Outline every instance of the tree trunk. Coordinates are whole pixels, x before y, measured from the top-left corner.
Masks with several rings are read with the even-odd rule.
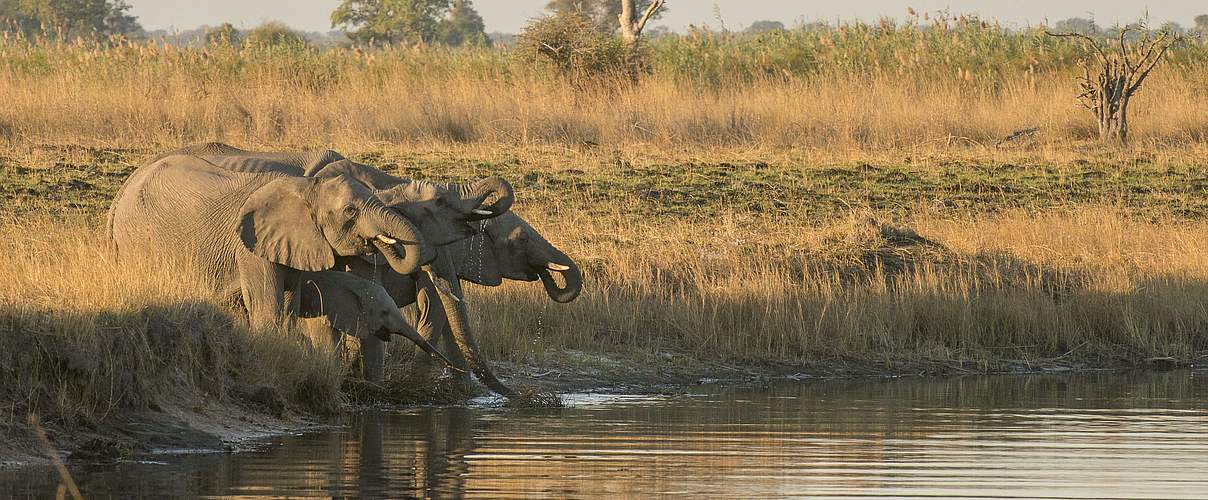
[[[621,0],[621,11],[619,18],[622,38],[627,48],[632,49],[636,44],[640,35],[640,28],[636,28],[636,23],[635,0]]]
[[[1118,112],[1116,138],[1120,144],[1127,144],[1128,140],[1128,118],[1129,96],[1126,94],[1121,100]]]
[[[635,5],[635,0],[621,0],[621,11],[618,17],[622,39],[626,48],[626,62],[631,78],[636,78],[640,68],[640,60],[638,51],[641,34],[646,24],[665,4],[665,0],[653,0],[647,9],[639,14]]]

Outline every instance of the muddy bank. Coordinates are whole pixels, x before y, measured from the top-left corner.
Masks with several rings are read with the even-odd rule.
[[[87,461],[102,462],[156,454],[193,453],[239,451],[250,442],[274,436],[317,429],[328,425],[332,416],[309,414],[287,410],[281,411],[255,401],[244,400],[219,404],[208,403],[187,405],[175,404],[162,406],[157,409],[123,413],[106,418],[101,423],[64,426],[49,424],[44,427],[50,445],[67,461]],[[39,440],[33,427],[27,424],[10,426],[2,431],[6,441],[0,448],[0,469],[52,463],[47,450],[48,443]]]
[[[1002,361],[989,365],[972,366],[936,361],[905,363],[874,363],[834,360],[803,366],[777,365],[737,365],[704,361],[667,353],[658,355],[658,360],[628,360],[617,356],[568,350],[549,357],[541,365],[496,361],[497,372],[510,386],[552,393],[584,392],[637,394],[685,392],[689,387],[704,384],[748,384],[790,380],[825,380],[868,377],[933,376],[937,377],[992,373],[1075,372],[1093,370],[1139,369],[1162,370],[1181,368],[1208,370],[1208,359],[1195,360],[1153,359],[1140,364],[1097,366],[1061,359],[1024,362]],[[66,461],[102,462],[165,453],[236,452],[264,438],[319,429],[339,423],[339,414],[315,414],[291,408],[269,389],[242,391],[237,398],[224,403],[170,402],[157,408],[107,417],[102,424],[70,426],[47,425],[48,438]],[[7,438],[0,447],[0,469],[50,463],[43,443],[38,442],[30,426],[11,424],[0,431]],[[398,407],[402,405],[449,404],[448,394],[434,394],[427,400],[404,401],[363,397],[346,391],[341,409],[345,412],[376,406]],[[476,394],[458,394],[456,405]],[[352,382],[361,395],[365,396],[363,382]],[[474,386],[479,395],[488,393],[479,386]]]

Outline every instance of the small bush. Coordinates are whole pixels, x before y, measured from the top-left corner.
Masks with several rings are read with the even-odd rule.
[[[275,22],[268,22],[247,32],[244,42],[244,46],[257,47],[274,47],[278,46],[295,47],[306,47],[306,42],[303,36],[282,23],[273,21]]]
[[[626,51],[621,41],[606,34],[600,33],[592,22],[581,14],[574,12],[567,12],[537,20],[529,24],[518,38],[516,51],[522,58],[532,61],[544,60],[551,64],[561,76],[580,82],[604,76],[621,74],[626,66]]]

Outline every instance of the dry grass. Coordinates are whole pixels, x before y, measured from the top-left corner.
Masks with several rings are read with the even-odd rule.
[[[153,254],[131,260],[139,264],[118,264],[111,260],[96,229],[82,221],[43,220],[0,221],[1,247],[9,257],[0,264],[0,402],[0,423],[24,422],[27,413],[39,414],[48,423],[60,427],[98,421],[119,412],[177,404],[195,405],[200,401],[221,402],[250,388],[269,387],[291,403],[311,409],[335,408],[344,369],[296,335],[277,333],[252,333],[237,325],[227,309],[177,271],[156,263]]]
[[[653,78],[624,91],[587,93],[538,81],[493,82],[466,76],[426,79],[396,76],[368,82],[369,76],[351,75],[344,83],[318,91],[299,90],[272,80],[208,85],[181,74],[146,80],[135,74],[121,81],[92,81],[85,75],[67,75],[49,80],[18,78],[0,80],[2,136],[22,141],[110,146],[132,144],[165,146],[216,139],[237,142],[357,147],[381,142],[411,144],[561,145],[578,149],[588,144],[623,146],[641,144],[671,149],[684,146],[872,150],[883,148],[931,150],[957,146],[991,146],[1016,130],[1039,126],[1041,143],[1065,145],[1091,139],[1096,132],[1089,114],[1073,105],[1070,71],[1043,75],[1034,84],[1012,84],[993,96],[967,92],[960,81],[941,77],[925,87],[911,88],[890,77],[757,84],[715,92],[681,86],[670,80]],[[1181,146],[1202,144],[1208,136],[1208,117],[1197,110],[1208,108],[1208,88],[1182,74],[1158,73],[1137,98],[1132,119],[1136,142],[1142,145]]]
[[[1130,221],[1109,208],[1037,215],[1022,213],[954,220],[920,213],[905,228],[881,225],[860,214],[843,223],[821,228],[779,221],[733,217],[707,226],[575,218],[558,209],[534,217],[531,208],[525,213],[589,267],[586,293],[571,305],[553,305],[535,285],[511,284],[499,290],[475,289],[474,300],[485,342],[495,357],[541,360],[551,347],[620,352],[658,362],[658,353],[686,354],[692,359],[744,363],[885,365],[897,369],[926,365],[977,370],[1062,362],[1114,365],[1165,356],[1188,362],[1208,355],[1208,267],[1201,255],[1208,242],[1206,224],[1156,224]]]
[[[794,32],[767,40],[693,34],[654,45],[652,73],[636,86],[615,85],[605,76],[589,88],[564,82],[555,73],[498,49],[353,51],[276,48],[266,49],[182,49],[156,44],[59,44],[13,39],[0,40],[0,101],[0,137],[14,144],[49,143],[115,147],[131,144],[159,147],[216,139],[247,144],[323,145],[361,151],[374,144],[586,147],[592,143],[607,147],[825,149],[829,151],[927,150],[991,146],[1015,130],[1040,126],[1040,135],[1022,146],[1074,148],[1097,133],[1090,114],[1075,105],[1078,48],[1033,32],[1007,33],[973,24],[946,35],[932,31],[867,27],[819,32]],[[1147,147],[1201,147],[1208,135],[1207,44],[1194,41],[1178,50],[1168,65],[1157,70],[1134,101],[1132,120],[1136,144]]]
[[[141,155],[195,141],[223,140],[251,148],[330,147],[408,177],[463,178],[491,173],[507,176],[520,189],[519,211],[587,268],[587,289],[572,305],[553,305],[536,284],[512,283],[498,289],[471,288],[476,325],[492,358],[543,362],[563,348],[612,353],[654,364],[682,359],[738,363],[886,365],[900,370],[924,364],[970,369],[1064,362],[1111,364],[1168,356],[1187,362],[1208,355],[1205,177],[1199,165],[1208,149],[1208,45],[1198,42],[1181,49],[1134,100],[1132,149],[1093,146],[1094,122],[1073,103],[1075,49],[1033,34],[1003,34],[974,22],[945,33],[861,26],[750,43],[697,34],[654,47],[653,73],[634,86],[574,87],[501,51],[178,49],[153,44],[88,45],[5,39],[0,44],[0,141],[8,147],[0,162],[0,197],[15,214],[52,214],[0,223],[0,245],[11,258],[0,262],[0,403],[0,422],[19,422],[31,411],[60,422],[155,404],[178,390],[222,399],[236,387],[270,385],[293,401],[318,406],[334,401],[343,369],[292,335],[254,335],[236,327],[228,312],[168,269],[116,265],[105,257],[91,226]],[[1027,127],[1041,127],[1037,137],[996,148],[1000,138]]]

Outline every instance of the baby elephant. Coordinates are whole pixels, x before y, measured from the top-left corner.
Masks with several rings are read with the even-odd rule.
[[[302,288],[299,307],[299,316],[310,322],[321,322],[331,329],[319,329],[332,332],[332,342],[338,344],[343,333],[362,339],[376,338],[385,341],[390,341],[393,334],[404,336],[425,351],[438,358],[451,368],[461,372],[451,362],[408,323],[387,291],[380,285],[347,272],[333,271],[305,273],[302,278]],[[365,360],[366,380],[381,380],[382,363],[378,360]]]

